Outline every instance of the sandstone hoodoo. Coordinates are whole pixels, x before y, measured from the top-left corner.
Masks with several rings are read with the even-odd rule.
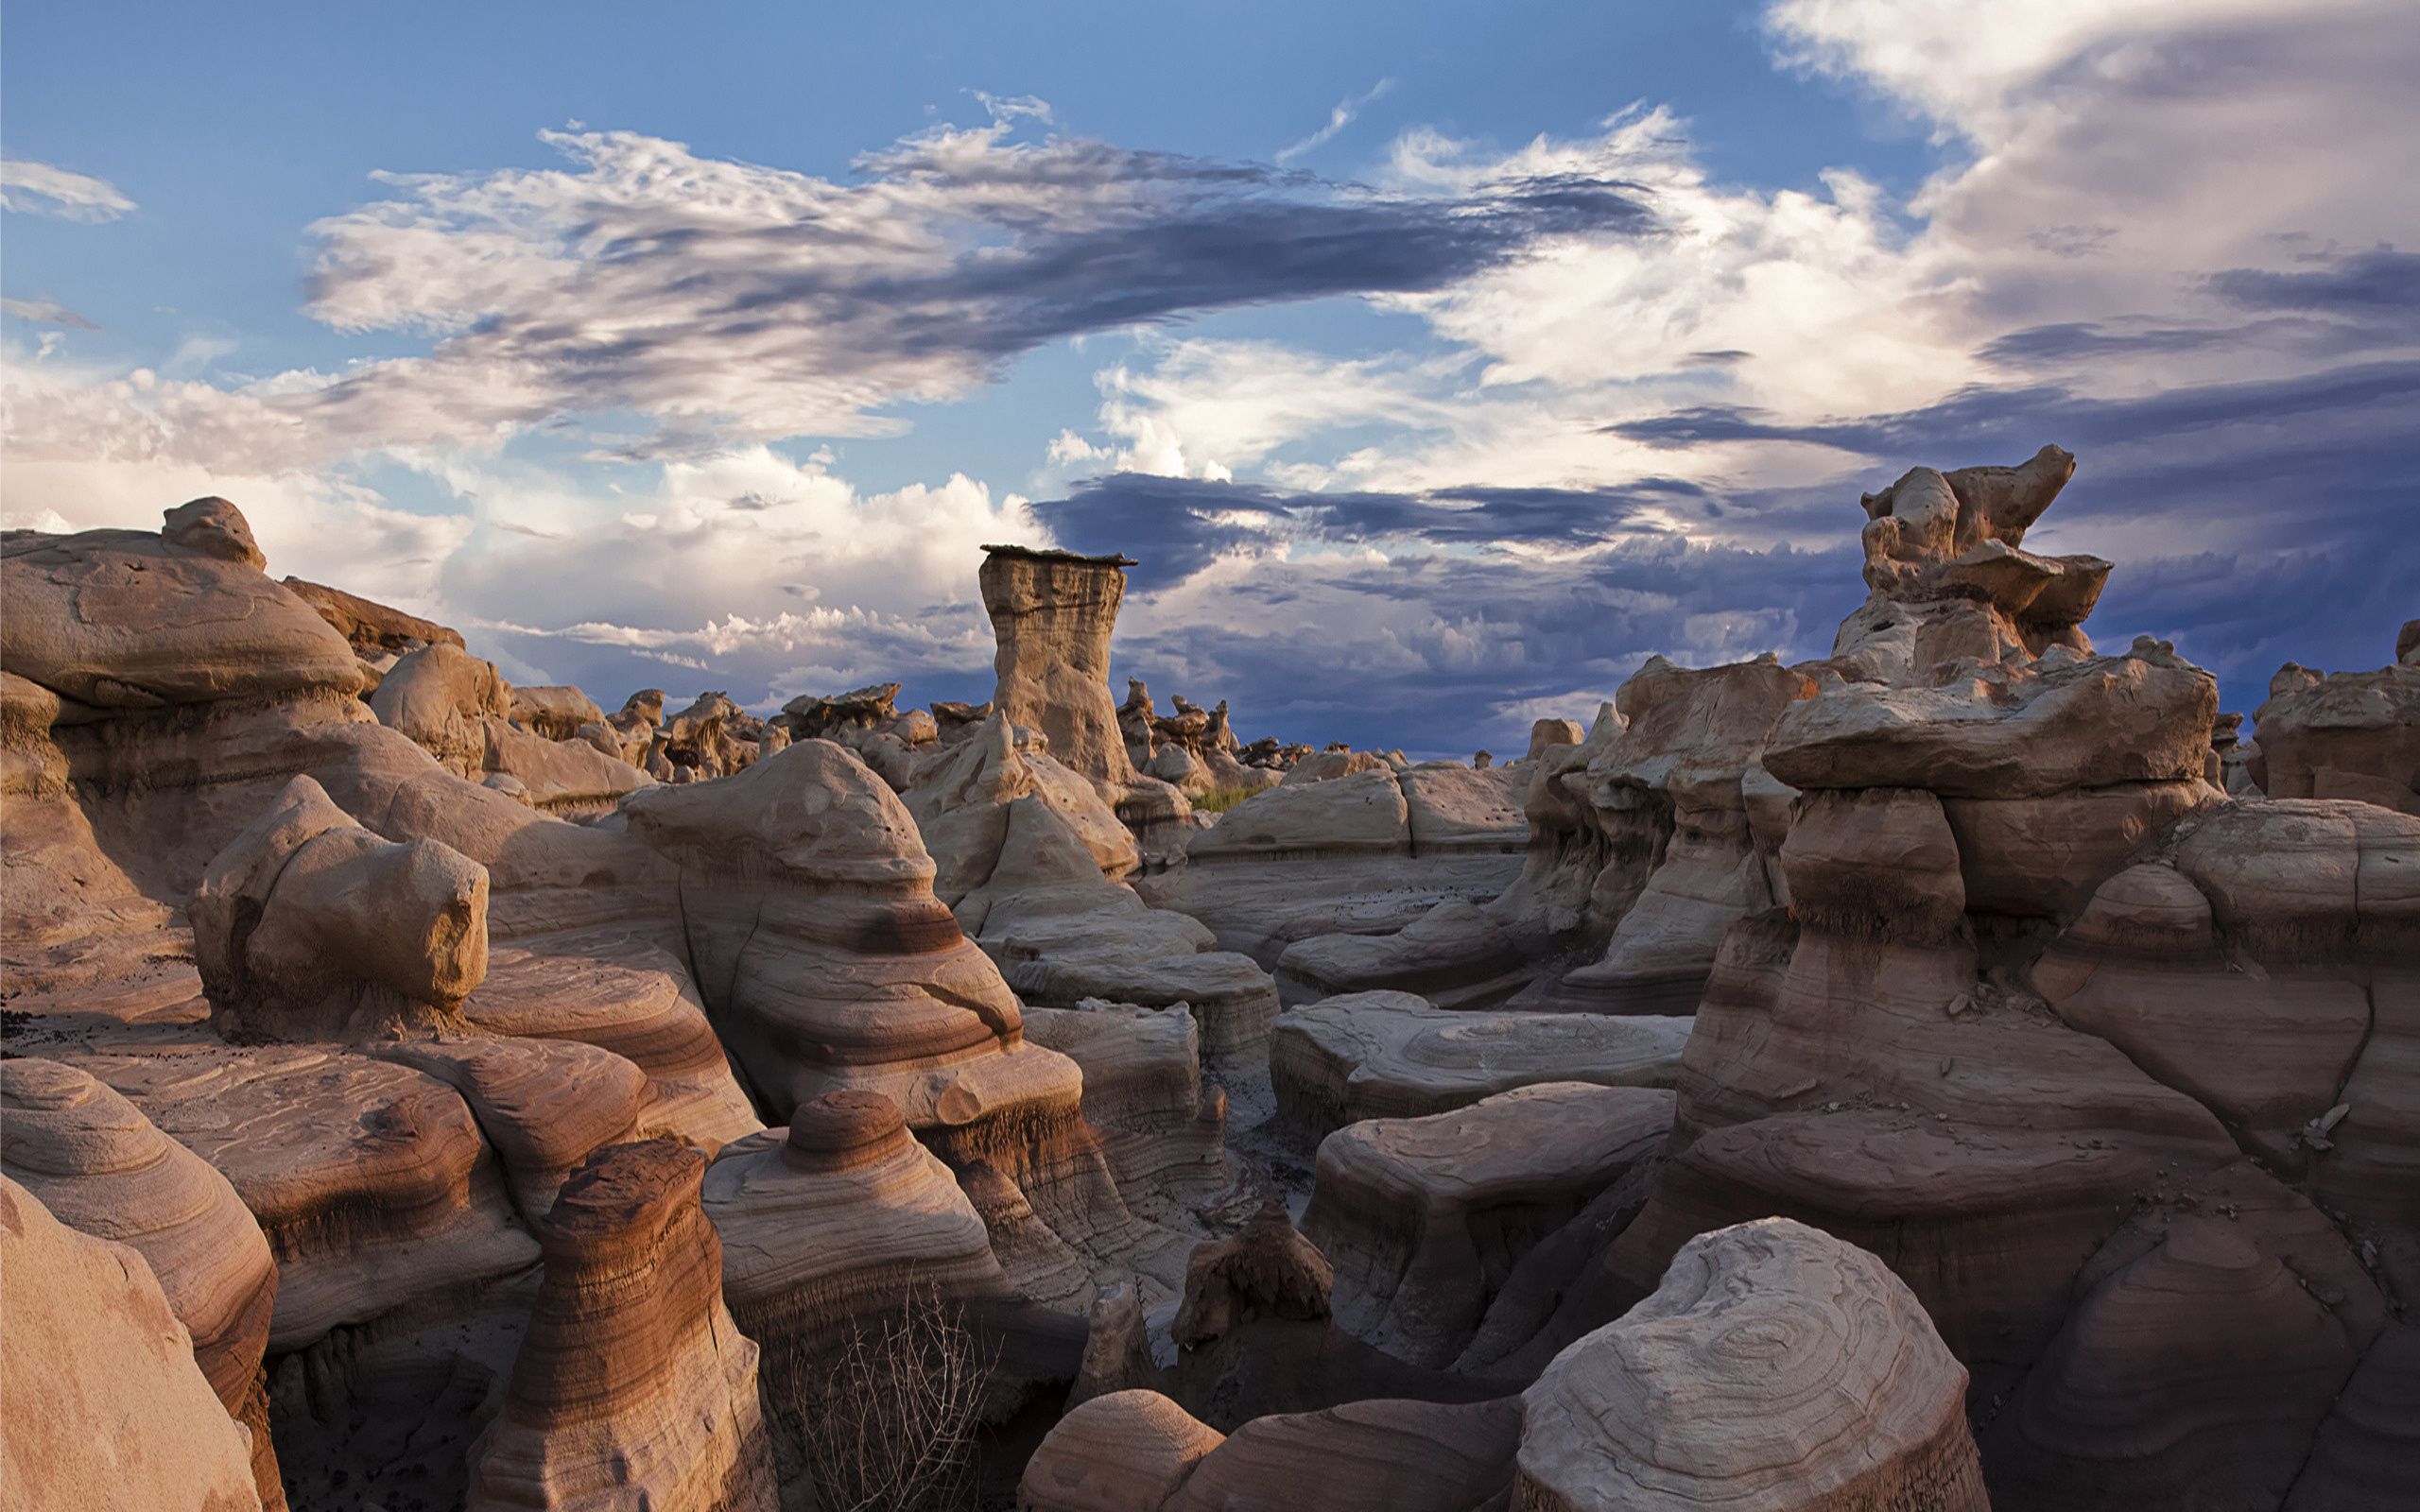
[[[2304,1512],[2400,1506],[2420,1478],[2420,627],[2373,671],[2281,670],[2247,725],[2179,643],[2095,647],[2084,627],[2117,568],[2029,544],[2080,465],[2050,446],[2016,467],[1912,468],[1839,516],[1858,533],[1864,589],[1824,657],[1690,667],[1651,656],[1585,722],[1525,706],[1484,737],[1512,760],[1415,759],[1481,732],[1440,728],[1415,752],[1241,741],[1227,710],[1149,691],[1199,667],[1117,627],[1131,558],[1002,545],[962,564],[994,631],[993,699],[908,705],[878,666],[801,667],[779,694],[513,684],[508,649],[337,588],[274,577],[243,513],[216,497],[168,509],[159,531],[9,532],[0,555],[1,1248],[0,1495],[30,1506],[549,1508],[1590,1509],[1691,1506],[2108,1512],[2180,1504]]]

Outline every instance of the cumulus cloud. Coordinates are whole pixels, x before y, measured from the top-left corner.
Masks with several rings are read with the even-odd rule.
[[[116,219],[137,209],[135,203],[106,180],[30,160],[0,159],[0,209],[94,224]]]

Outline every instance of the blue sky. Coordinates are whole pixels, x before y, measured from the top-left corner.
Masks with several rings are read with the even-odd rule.
[[[1856,496],[1910,466],[2016,460],[2057,439],[2083,466],[2037,542],[2118,561],[2095,635],[2172,637],[2248,709],[2279,662],[2376,666],[2419,602],[2420,373],[2419,43],[2396,5],[2321,0],[2288,16],[2237,0],[1985,6],[1955,0],[1788,0],[1767,5],[662,8],[19,8],[0,64],[0,149],[7,157],[8,523],[137,524],[202,490],[245,506],[278,571],[329,580],[449,619],[519,680],[575,679],[610,704],[636,687],[725,688],[749,704],[896,677],[913,698],[981,696],[990,643],[972,588],[980,541],[1044,540],[1141,556],[1118,670],[1235,710],[1241,730],[1441,750],[1506,745],[1538,713],[1585,716],[1644,657],[1819,656],[1857,597]]]

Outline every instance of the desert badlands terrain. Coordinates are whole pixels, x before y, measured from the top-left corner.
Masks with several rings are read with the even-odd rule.
[[[903,708],[894,683],[746,711],[726,696],[512,686],[457,631],[327,586],[275,576],[234,503],[170,507],[159,531],[8,532],[0,572],[6,1058],[0,1060],[0,1505],[31,1509],[692,1512],[1011,1507],[1039,1512],[2229,1509],[2341,1512],[2420,1505],[2420,621],[2378,627],[2377,670],[2280,669],[2257,711],[2221,713],[2213,677],[2153,640],[2097,650],[2084,628],[2113,564],[2024,547],[2078,464],[2054,445],[2019,466],[1914,470],[1839,511],[1862,536],[1867,596],[1820,662],[1642,666],[1605,707],[1537,722],[1527,749],[1461,763],[1244,736],[1227,710],[1109,681],[1125,559],[1002,544],[970,563],[998,639],[992,701]]]

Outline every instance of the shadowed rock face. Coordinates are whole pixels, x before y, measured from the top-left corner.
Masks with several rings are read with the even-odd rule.
[[[1551,1082],[1493,1095],[1452,1112],[1356,1123],[1328,1136],[1319,1148],[1314,1195],[1304,1218],[1304,1234],[1334,1266],[1333,1310],[1340,1328],[1402,1360],[1430,1366],[1450,1366],[1468,1345],[1494,1299],[1535,1244],[1562,1228],[1661,1145],[1671,1123],[1672,1094],[1666,1091]]]
[[[166,1512],[256,1512],[261,1506],[246,1429],[231,1418],[197,1364],[187,1334],[140,1252],[67,1228],[17,1181],[0,1177],[0,1278],[6,1278],[8,1327],[0,1332],[0,1411],[9,1428],[0,1437],[0,1502],[25,1508],[146,1507]]]
[[[1317,1507],[1460,1512],[1509,1506],[1585,1509],[1737,1503],[1783,1508],[1902,1507],[1982,1512],[1989,1508],[1963,1410],[1964,1375],[1906,1290],[1873,1256],[1795,1224],[1765,1222],[1703,1236],[1679,1257],[1658,1291],[1628,1317],[1573,1345],[1521,1396],[1462,1404],[1377,1399],[1310,1413],[1259,1417],[1223,1437],[1159,1393],[1135,1388],[1093,1399],[1068,1414],[1035,1454],[1018,1489],[1020,1509]]]
[[[699,1201],[706,1161],[695,1150],[666,1142],[640,1142],[598,1151],[566,1182],[543,1229],[545,1272],[500,1417],[472,1452],[471,1508],[582,1508],[644,1504],[669,1512],[769,1512],[778,1504],[757,1397],[757,1347],[735,1330],[722,1299],[721,1246]]]

